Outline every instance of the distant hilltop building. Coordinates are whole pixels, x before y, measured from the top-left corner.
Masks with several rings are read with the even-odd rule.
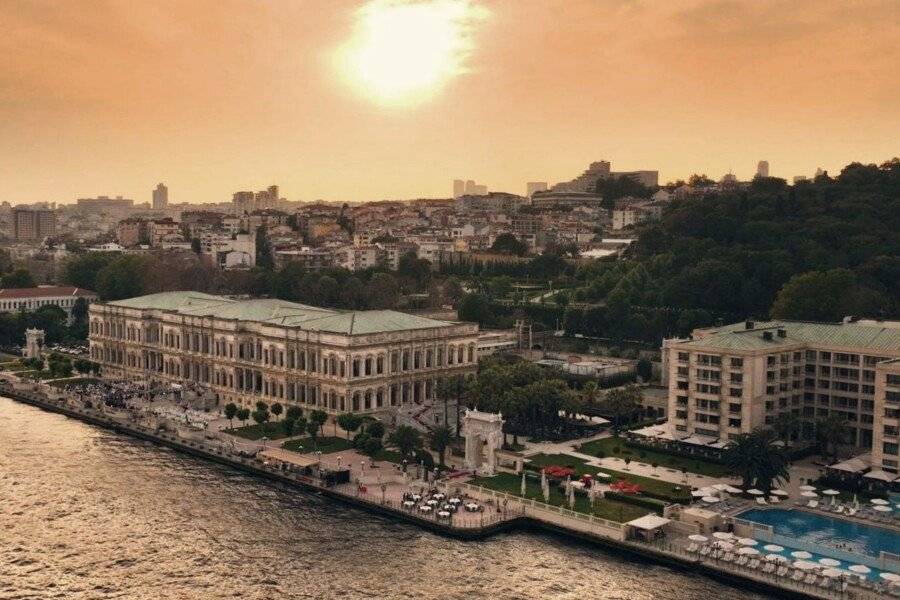
[[[768,161],[762,160],[759,161],[757,166],[756,177],[765,178],[769,177],[769,165]]]
[[[56,235],[56,212],[48,209],[17,208],[12,211],[13,231],[15,241],[40,241],[46,238]]]
[[[547,182],[528,182],[526,185],[526,196],[531,197],[534,193],[548,190],[548,186]]]
[[[647,187],[653,188],[658,187],[658,171],[643,170],[624,172],[612,172],[610,161],[598,161],[590,164],[589,168],[579,176],[571,181],[558,183],[551,188],[553,192],[594,192],[597,180],[602,179],[629,177]]]
[[[251,212],[258,210],[271,209],[277,208],[278,204],[282,200],[279,195],[279,187],[276,185],[271,185],[267,189],[258,192],[244,191],[240,191],[233,194],[232,204],[235,209],[238,213]]]
[[[83,198],[77,199],[76,205],[80,209],[91,211],[118,210],[125,210],[133,208],[134,203],[132,199],[123,198],[122,196],[116,196],[114,199],[107,196],[99,196],[96,198]]]
[[[153,191],[152,194],[152,208],[156,210],[166,209],[168,202],[168,188],[163,183],[159,183]]]
[[[453,180],[453,199],[458,198],[465,195],[476,196],[486,195],[488,192],[486,185],[479,185],[473,180],[468,180],[464,181],[459,179]]]

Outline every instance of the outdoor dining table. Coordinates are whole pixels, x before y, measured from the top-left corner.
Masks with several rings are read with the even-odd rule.
[[[474,503],[467,503],[466,506],[467,510],[471,511],[475,511],[479,508],[478,504]]]
[[[445,495],[442,493],[436,493],[432,496],[434,499],[441,500],[445,498]]]
[[[453,497],[455,498],[451,498],[447,501],[451,504],[458,504],[462,502],[460,498],[459,498]]]
[[[430,506],[434,506],[438,504],[438,500],[435,499],[431,499],[427,501],[426,504]]]
[[[406,507],[410,507],[414,506],[415,503],[412,501],[408,500],[403,502],[403,506]]]
[[[421,501],[421,496],[417,494],[413,494],[411,497],[413,501],[418,502],[420,499]]]
[[[431,506],[423,505],[424,506],[420,506],[419,509],[422,512],[428,512],[432,510],[432,508]]]
[[[444,518],[449,517],[451,513],[447,511],[440,511],[436,514],[440,517]]]

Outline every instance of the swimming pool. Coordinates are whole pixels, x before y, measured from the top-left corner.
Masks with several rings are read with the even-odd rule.
[[[900,553],[900,533],[884,528],[798,510],[791,510],[779,508],[765,509],[753,508],[736,516],[741,519],[771,526],[777,536],[795,539],[803,543],[798,545],[813,544],[826,553],[830,550],[840,550],[842,554],[846,552],[878,558],[880,552]]]

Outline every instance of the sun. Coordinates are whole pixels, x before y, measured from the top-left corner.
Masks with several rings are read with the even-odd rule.
[[[353,37],[337,51],[335,56],[337,69],[344,81],[364,96],[382,105],[408,105],[422,102],[434,96],[446,83],[466,70],[466,61],[474,49],[473,32],[476,23],[486,17],[486,11],[468,0],[370,0],[355,12]]]

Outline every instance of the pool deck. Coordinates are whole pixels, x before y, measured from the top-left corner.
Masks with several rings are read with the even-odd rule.
[[[688,552],[684,547],[684,538],[676,537],[659,542],[649,543],[626,539],[622,525],[580,513],[454,481],[438,481],[437,488],[448,493],[466,494],[488,508],[482,512],[461,515],[450,520],[440,519],[402,508],[402,493],[415,485],[429,485],[424,482],[393,482],[382,491],[376,479],[376,489],[363,491],[357,483],[327,487],[314,478],[284,471],[255,458],[248,458],[229,453],[221,442],[202,439],[185,439],[176,434],[161,432],[116,417],[103,411],[76,406],[61,398],[52,399],[36,384],[25,386],[0,385],[0,394],[45,410],[61,414],[225,465],[274,481],[326,496],[336,501],[386,517],[402,520],[438,534],[465,540],[474,540],[516,529],[537,529],[558,533],[643,559],[711,577],[729,585],[752,589],[788,598],[808,598],[873,600],[884,596],[861,588],[851,587],[849,593],[831,589],[821,589],[712,561]]]

